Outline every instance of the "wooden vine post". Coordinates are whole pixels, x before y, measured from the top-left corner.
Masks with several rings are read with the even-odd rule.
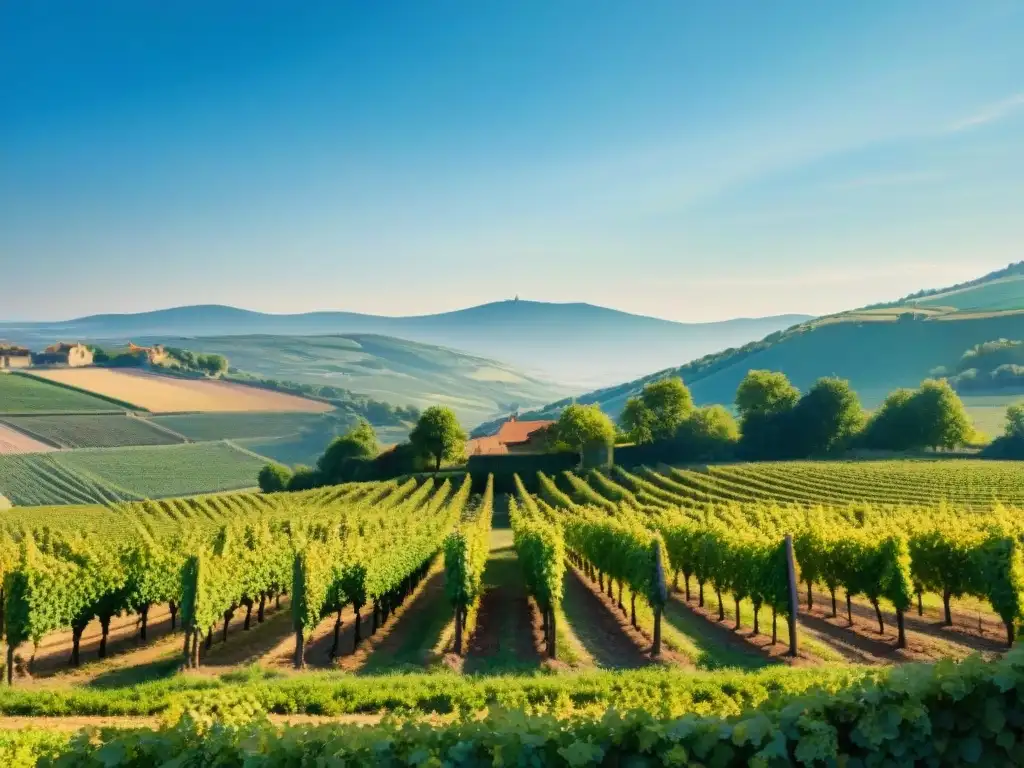
[[[788,533],[785,537],[785,546],[788,582],[789,606],[789,614],[788,619],[789,623],[790,645],[788,655],[795,658],[798,654],[797,615],[799,604],[796,562],[794,552],[793,536]]]

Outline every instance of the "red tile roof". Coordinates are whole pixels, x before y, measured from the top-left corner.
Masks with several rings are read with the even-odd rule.
[[[469,440],[466,445],[466,452],[467,456],[480,455],[499,455],[508,453],[507,447],[499,440],[497,436],[486,436],[488,437],[477,438]]]
[[[522,421],[511,419],[502,424],[496,436],[499,441],[504,444],[518,444],[527,442],[532,434],[555,423],[553,420]]]

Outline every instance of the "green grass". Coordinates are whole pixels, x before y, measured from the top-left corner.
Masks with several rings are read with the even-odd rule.
[[[306,429],[313,429],[326,420],[324,414],[288,413],[207,413],[201,414],[162,416],[150,417],[151,422],[167,428],[197,442],[205,441],[271,438],[294,435]]]
[[[45,442],[53,443],[65,448],[96,448],[153,445],[167,445],[185,442],[182,438],[154,426],[144,419],[122,415],[63,415],[59,416],[30,416],[8,417],[1,421]]]
[[[144,498],[160,498],[255,487],[257,473],[266,461],[224,442],[149,447],[101,449],[87,449],[49,454],[64,467],[95,476]]]
[[[53,453],[0,455],[0,493],[17,506],[84,504],[101,504],[133,498],[133,494],[111,484],[87,472],[83,472],[67,465],[58,459],[72,454]]]
[[[909,303],[923,307],[952,307],[961,312],[991,312],[1024,309],[1024,275],[1015,275],[991,281],[981,285],[950,291],[914,301]]]
[[[0,413],[18,413],[96,412],[124,410],[124,406],[102,398],[25,375],[15,374],[0,374]]]
[[[0,714],[11,716],[142,716],[159,715],[241,693],[268,713],[331,715],[390,712],[413,712],[425,714],[473,713],[494,707],[538,713],[599,713],[612,706],[618,709],[640,708],[665,717],[692,714],[734,715],[754,707],[771,710],[812,689],[836,690],[880,673],[862,668],[806,669],[779,667],[748,673],[734,671],[698,672],[658,668],[630,671],[590,671],[575,673],[508,676],[462,676],[449,672],[359,677],[343,672],[319,672],[277,676],[262,670],[234,671],[218,678],[177,675],[161,678],[168,671],[161,661],[150,674],[158,679],[128,686],[111,685],[115,678],[89,685],[58,684],[43,690],[0,688]]]

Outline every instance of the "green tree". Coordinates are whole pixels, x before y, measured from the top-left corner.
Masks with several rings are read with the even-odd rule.
[[[799,450],[794,444],[789,430],[792,413],[799,399],[799,392],[783,373],[764,370],[751,370],[738,386],[735,403],[740,416],[742,435],[739,449],[743,456],[752,459],[788,458],[799,454]]]
[[[556,424],[556,432],[560,441],[579,452],[582,463],[586,450],[594,448],[613,445],[616,433],[614,425],[611,420],[600,408],[599,404],[583,405],[573,403],[563,410]]]
[[[197,357],[197,367],[211,376],[221,375],[228,370],[229,364],[227,358],[222,355],[216,354],[204,354]]]
[[[869,420],[864,435],[865,444],[871,448],[889,450],[908,450],[920,444],[919,426],[910,406],[915,393],[908,389],[897,389],[888,395],[882,405]]]
[[[794,408],[791,432],[793,439],[799,447],[798,453],[803,456],[827,454],[846,447],[863,426],[864,418],[860,402],[848,381],[836,378],[822,378],[802,397]]]
[[[323,483],[318,472],[314,469],[304,465],[296,465],[292,476],[288,484],[287,491],[300,491],[309,490],[318,487]]]
[[[682,450],[682,455],[691,460],[717,460],[727,458],[731,455],[740,437],[739,428],[733,415],[721,405],[711,405],[694,410],[690,415],[679,427],[675,436],[675,441]]]
[[[629,397],[619,418],[620,425],[628,440],[636,444],[650,443],[654,441],[652,426],[653,416],[641,397]]]
[[[432,406],[423,412],[411,433],[409,440],[423,456],[431,458],[435,464],[435,472],[439,471],[443,461],[457,461],[464,457],[466,435],[462,429],[454,412],[449,408],[441,406]]]
[[[373,427],[364,419],[359,419],[356,424],[344,434],[334,439],[317,462],[317,469],[327,484],[336,484],[351,481],[354,469],[360,463],[373,458],[379,453],[379,443]]]
[[[287,489],[292,478],[292,473],[289,468],[277,463],[269,463],[260,470],[258,477],[258,483],[262,492],[266,493],[279,492]]]
[[[750,370],[738,387],[735,402],[742,421],[753,415],[775,415],[790,411],[799,401],[799,392],[789,381],[784,373],[764,370]]]
[[[651,427],[654,440],[666,440],[672,438],[683,421],[690,415],[694,408],[692,395],[679,376],[656,381],[645,385],[641,397],[652,417]]]
[[[1009,438],[1024,438],[1024,403],[1016,403],[1007,408],[1006,415],[1005,436]]]
[[[947,381],[943,380],[926,380],[914,395],[909,404],[914,418],[919,426],[918,438],[922,447],[945,448],[951,449],[968,442],[973,432],[972,423],[961,400]]]

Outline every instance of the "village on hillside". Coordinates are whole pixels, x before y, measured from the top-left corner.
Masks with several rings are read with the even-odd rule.
[[[19,370],[39,366],[82,367],[90,366],[105,361],[108,356],[102,351],[79,342],[58,342],[47,347],[39,352],[34,352],[27,347],[0,341],[0,370]],[[136,360],[141,364],[160,365],[168,360],[169,354],[163,345],[144,347],[128,342],[126,351],[121,354]]]

